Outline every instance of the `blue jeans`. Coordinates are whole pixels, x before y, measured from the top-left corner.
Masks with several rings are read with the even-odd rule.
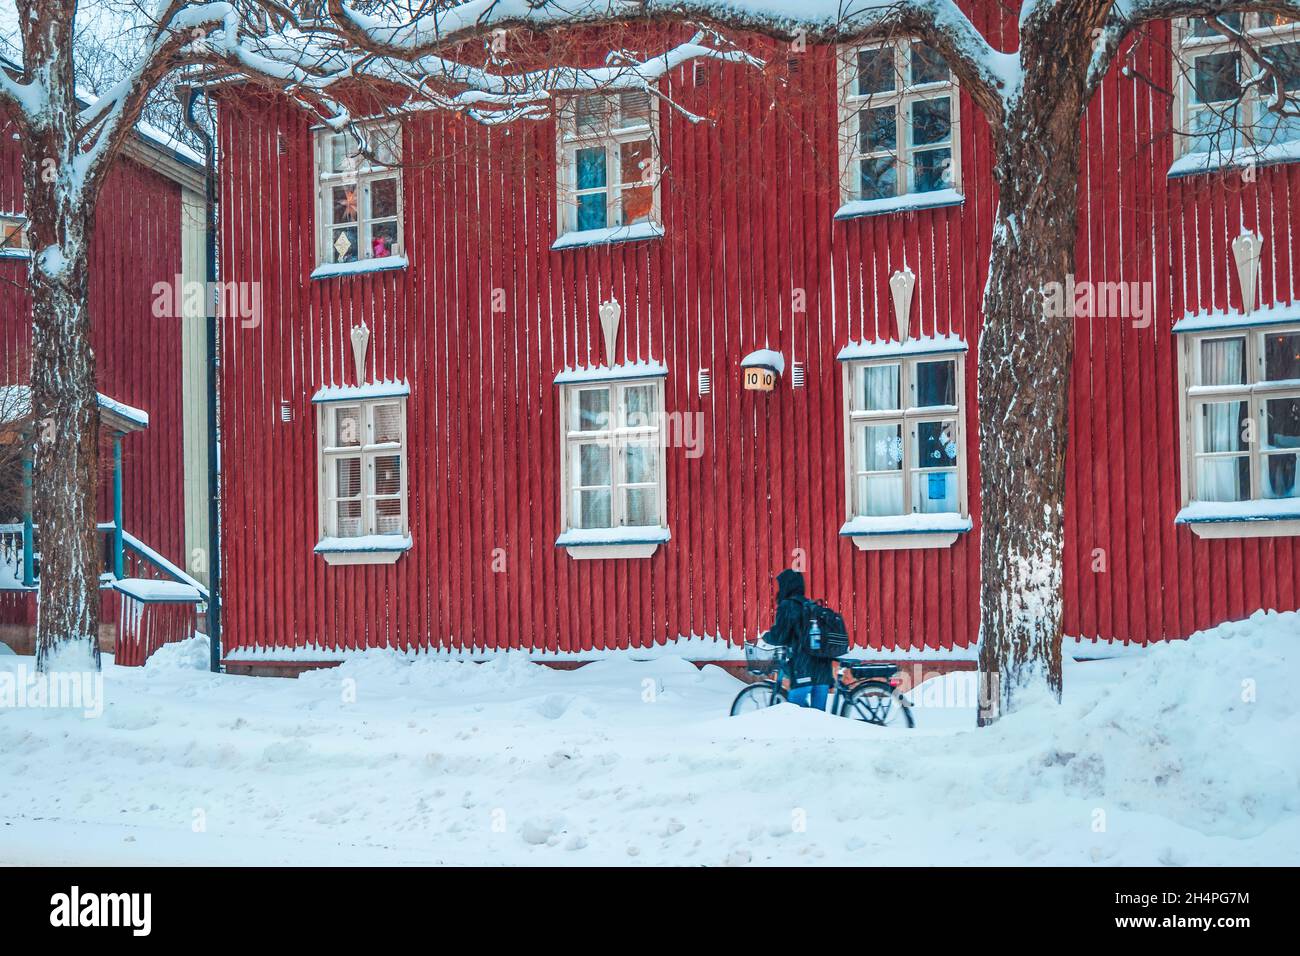
[[[805,684],[792,688],[788,691],[787,698],[788,702],[803,707],[811,706],[816,709],[824,711],[826,707],[829,690],[829,685],[820,685]]]

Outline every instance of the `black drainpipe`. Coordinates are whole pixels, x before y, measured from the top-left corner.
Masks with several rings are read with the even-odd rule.
[[[218,326],[214,294],[217,280],[217,238],[214,148],[211,137],[195,118],[194,109],[203,91],[199,87],[181,86],[176,89],[185,106],[184,119],[186,127],[203,142],[205,158],[206,280],[205,308],[207,331],[208,395],[207,415],[208,445],[209,524],[208,561],[209,572],[208,629],[210,644],[210,671],[219,673],[221,665],[220,471],[218,425],[218,357],[217,338]]]

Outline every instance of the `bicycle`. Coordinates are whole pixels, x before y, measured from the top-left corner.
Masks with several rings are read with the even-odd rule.
[[[898,688],[897,665],[864,661],[850,658],[839,658],[835,669],[829,707],[831,713],[884,727],[915,728],[912,705]],[[738,693],[731,707],[731,716],[763,709],[787,701],[787,681],[793,679],[788,671],[789,651],[783,647],[771,647],[745,642],[746,669],[750,674],[766,678],[749,685]],[[857,680],[845,681],[845,672]]]

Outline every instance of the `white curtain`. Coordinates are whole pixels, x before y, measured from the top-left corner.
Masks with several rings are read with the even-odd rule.
[[[1202,406],[1203,452],[1222,452],[1239,450],[1241,446],[1240,430],[1244,401],[1207,403]],[[1197,498],[1204,501],[1237,501],[1249,496],[1248,489],[1242,489],[1240,477],[1242,457],[1201,459],[1198,471]]]
[[[863,373],[863,410],[872,411],[896,409],[900,407],[899,382],[900,367],[896,365],[864,366]]]

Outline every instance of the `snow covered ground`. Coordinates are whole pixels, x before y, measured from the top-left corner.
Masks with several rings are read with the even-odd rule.
[[[203,639],[164,649],[144,669],[106,667],[107,704],[100,719],[46,709],[0,709],[0,862],[15,864],[287,863],[468,864],[1300,864],[1300,614],[1262,614],[1141,655],[1067,666],[1065,705],[1034,702],[990,730],[973,730],[973,675],[950,675],[916,690],[918,731],[888,731],[788,706],[735,719],[724,716],[740,683],[717,668],[699,669],[679,659],[602,661],[569,673],[507,658],[484,664],[404,659],[377,651],[295,681],[210,675]],[[31,658],[0,655],[0,672],[31,668]]]

